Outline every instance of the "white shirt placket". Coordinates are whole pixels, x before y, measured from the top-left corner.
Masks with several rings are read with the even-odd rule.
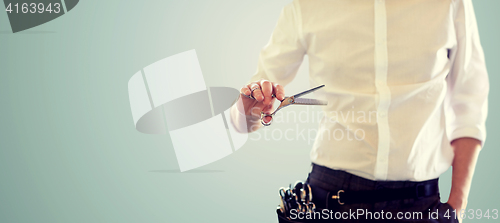
[[[387,36],[387,20],[385,0],[376,0],[375,3],[375,52],[374,57],[375,63],[375,83],[378,96],[377,118],[378,130],[378,140],[377,155],[374,175],[377,180],[386,180],[387,178],[389,156],[390,140],[390,135],[388,119],[388,111],[391,100],[391,94],[387,85],[388,63]]]

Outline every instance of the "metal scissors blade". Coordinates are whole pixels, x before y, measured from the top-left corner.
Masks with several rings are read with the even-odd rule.
[[[283,108],[293,104],[306,105],[327,105],[327,103],[328,102],[314,99],[297,98],[307,94],[308,94],[321,88],[325,86],[326,85],[321,85],[319,86],[311,89],[300,93],[289,97],[285,97],[281,102],[277,109],[276,110],[270,114],[266,114],[263,112],[261,112],[261,122],[264,126],[268,126],[272,123],[272,118],[276,112]],[[267,117],[271,117],[270,121],[265,123],[264,119]]]
[[[305,105],[327,105],[327,102],[325,101],[314,99],[298,98],[296,98],[294,104]]]
[[[298,98],[304,95],[308,94],[317,90],[325,86],[326,85],[321,85],[319,86],[306,91],[293,95],[294,98]]]

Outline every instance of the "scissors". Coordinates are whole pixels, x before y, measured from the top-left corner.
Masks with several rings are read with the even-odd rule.
[[[275,111],[270,114],[266,114],[263,112],[261,112],[261,119],[260,117],[261,122],[264,126],[268,126],[272,123],[272,119],[276,112],[283,108],[293,104],[302,105],[327,105],[327,102],[325,101],[314,99],[301,98],[301,96],[308,94],[317,90],[325,86],[326,85],[321,85],[319,86],[311,89],[294,95],[289,97],[285,97],[284,99],[280,101],[281,103]],[[271,117],[270,121],[266,123],[264,120],[267,117]],[[275,97],[274,93],[271,97]],[[248,98],[250,96],[244,95]]]

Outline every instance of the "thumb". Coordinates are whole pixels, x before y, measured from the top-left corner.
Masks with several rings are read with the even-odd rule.
[[[264,112],[266,114],[271,114],[273,111],[273,104],[269,104],[271,105],[268,105],[264,107],[263,106],[262,112]]]

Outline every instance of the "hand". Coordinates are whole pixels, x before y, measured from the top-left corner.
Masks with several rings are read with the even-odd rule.
[[[247,116],[260,117],[260,111],[264,112],[266,114],[270,114],[272,111],[275,98],[271,96],[274,94],[278,100],[283,100],[285,96],[283,86],[279,85],[278,83],[274,83],[267,80],[259,80],[261,81],[252,82],[244,86],[240,89],[240,93],[245,95],[254,97],[256,100],[246,97],[242,97],[245,113]],[[263,122],[269,123],[272,118],[270,117],[266,117]]]
[[[454,198],[450,198],[447,203],[451,206],[453,210],[455,210],[456,215],[459,222],[460,223],[461,223],[463,219],[462,220],[460,216],[461,210],[466,208],[466,202],[453,199]]]
[[[458,211],[460,211],[460,210],[465,208],[465,205],[463,205],[464,202],[455,201],[451,199],[449,199],[447,203],[454,209]]]

